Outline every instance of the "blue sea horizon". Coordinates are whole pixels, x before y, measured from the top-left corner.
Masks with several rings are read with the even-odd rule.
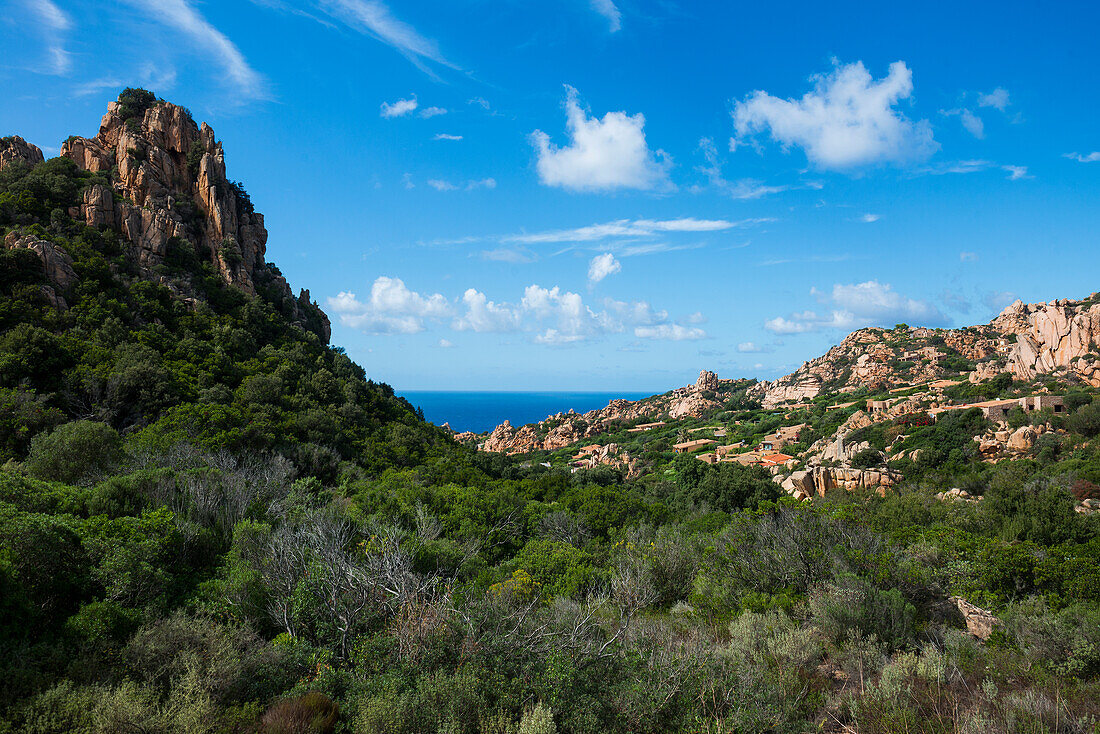
[[[613,399],[637,400],[658,393],[652,392],[584,392],[526,391],[522,392],[488,391],[398,391],[398,395],[407,399],[411,404],[422,409],[426,420],[437,425],[448,423],[453,430],[479,433],[491,430],[506,420],[517,426],[543,420],[550,415],[571,410],[580,413],[605,407]]]

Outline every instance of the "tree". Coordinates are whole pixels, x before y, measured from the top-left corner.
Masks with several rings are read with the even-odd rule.
[[[49,433],[38,434],[32,442],[26,465],[31,474],[39,478],[72,484],[83,485],[93,484],[120,464],[124,458],[119,433],[106,424],[90,421],[75,421],[63,425]]]

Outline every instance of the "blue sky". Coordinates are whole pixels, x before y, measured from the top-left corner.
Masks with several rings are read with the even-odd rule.
[[[307,287],[334,320],[333,339],[377,378],[402,389],[528,389],[663,390],[689,381],[704,367],[728,377],[784,375],[861,325],[984,323],[1014,298],[1042,301],[1100,291],[1096,254],[1100,249],[1100,45],[1094,41],[1100,10],[1095,3],[755,3],[613,0],[386,2],[379,0],[104,0],[6,0],[0,23],[0,134],[20,134],[54,155],[67,134],[93,135],[106,104],[124,85],[143,85],[210,122],[225,145],[229,175],[244,183],[270,229],[268,253],[295,287]]]

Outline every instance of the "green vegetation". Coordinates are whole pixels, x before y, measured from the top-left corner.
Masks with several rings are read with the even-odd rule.
[[[139,276],[124,240],[67,218],[83,187],[102,180],[55,159],[31,169],[13,164],[0,173],[0,228],[47,239],[70,254],[78,279],[55,308],[37,254],[19,249],[0,257],[0,732],[459,732],[480,733],[770,731],[1091,732],[1100,714],[1100,519],[1074,512],[1077,500],[1100,496],[1100,414],[1088,391],[1078,391],[1067,415],[1026,414],[1061,429],[1025,459],[990,465],[976,457],[973,438],[988,427],[979,410],[950,412],[933,423],[921,412],[854,432],[847,440],[870,443],[855,462],[876,467],[901,450],[907,481],[884,495],[840,492],[802,504],[789,499],[763,468],[706,464],[670,451],[680,433],[721,424],[732,441],[753,444],[782,425],[805,423],[793,452],[831,434],[860,406],[825,410],[853,395],[825,395],[797,413],[763,410],[742,384],[718,393],[715,414],[635,434],[623,426],[603,436],[638,456],[642,474],[629,479],[609,467],[571,473],[564,463],[575,448],[516,459],[462,448],[320,337],[319,313],[299,324],[260,272],[255,297],[224,285],[208,253],[174,240],[158,284]],[[989,609],[1001,620],[987,643],[970,638],[952,595]],[[935,493],[963,486],[982,501],[943,502]],[[132,94],[124,100],[134,119],[156,100]]]

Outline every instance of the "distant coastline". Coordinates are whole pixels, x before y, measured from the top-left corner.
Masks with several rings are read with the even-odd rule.
[[[604,407],[613,399],[637,400],[661,392],[581,392],[527,391],[523,392],[471,391],[398,391],[399,395],[423,410],[426,420],[437,425],[447,423],[456,431],[471,431],[478,433],[489,431],[506,420],[517,426],[538,421],[559,412],[567,412],[571,409],[579,413]]]

